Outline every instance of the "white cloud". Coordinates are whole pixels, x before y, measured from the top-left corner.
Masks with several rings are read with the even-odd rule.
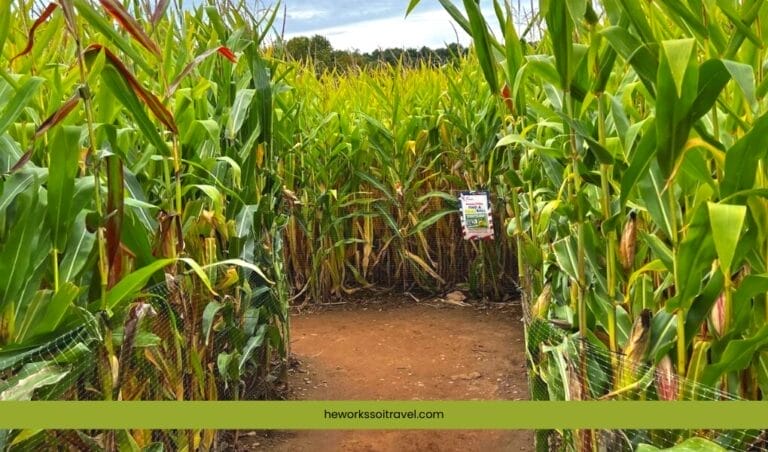
[[[311,36],[317,34],[325,36],[335,48],[349,50],[356,49],[367,53],[378,48],[418,48],[425,46],[434,48],[443,46],[448,43],[459,42],[466,46],[470,41],[469,36],[459,27],[453,23],[449,15],[443,10],[430,10],[432,11],[414,12],[405,19],[403,16],[362,21],[346,25],[323,28],[288,34],[287,39],[296,36]]]
[[[304,20],[310,20],[324,17],[328,15],[327,11],[315,9],[301,9],[297,10],[289,10],[287,13],[287,19]]]

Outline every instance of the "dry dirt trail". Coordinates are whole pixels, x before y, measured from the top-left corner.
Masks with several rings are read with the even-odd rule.
[[[305,400],[517,400],[528,398],[523,329],[520,308],[509,304],[460,307],[439,302],[423,303],[401,301],[381,303],[348,304],[295,315],[292,319],[292,352],[301,365],[290,374],[291,398]],[[533,434],[526,431],[296,431],[252,434],[239,440],[241,450],[313,451],[533,451]]]

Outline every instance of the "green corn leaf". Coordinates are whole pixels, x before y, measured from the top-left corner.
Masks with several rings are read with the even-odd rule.
[[[768,274],[747,275],[732,296],[735,309],[748,309],[750,304],[754,297],[762,293],[768,292]]]
[[[124,303],[129,302],[144,288],[152,276],[160,270],[174,263],[176,259],[160,259],[127,275],[106,293],[106,308],[112,311],[120,305]]]
[[[118,33],[114,26],[101,14],[95,10],[87,0],[72,0],[74,5],[80,16],[84,18],[91,26],[107,38],[110,44],[113,44],[127,55],[133,63],[138,64],[147,74],[153,74],[154,70],[141,55],[122,34]]]
[[[640,235],[642,239],[649,247],[652,251],[654,256],[662,262],[667,271],[672,272],[673,270],[673,256],[671,250],[658,236],[641,231]]]
[[[768,344],[768,326],[765,326],[750,337],[745,339],[731,339],[727,344],[718,362],[710,364],[703,370],[701,381],[704,385],[714,386],[719,378],[724,374],[744,369],[749,365],[757,351],[766,344]]]
[[[718,0],[718,5],[723,12],[731,18],[732,22],[737,29],[729,42],[728,47],[724,55],[728,59],[732,59],[740,49],[745,39],[750,39],[758,48],[763,46],[761,41],[750,28],[757,18],[760,11],[764,4],[764,0],[756,0],[752,2],[743,4],[741,13],[739,14],[732,10],[728,2],[722,0]]]
[[[271,285],[276,283],[269,279],[261,268],[256,265],[252,263],[247,262],[241,259],[228,259],[226,260],[220,261],[214,264],[208,265],[201,268],[206,269],[214,267],[231,265],[239,267],[257,273],[266,283]]]
[[[755,45],[759,47],[763,45],[762,41],[758,35],[750,28],[749,22],[744,21],[744,20],[736,10],[732,7],[732,3],[726,0],[717,0],[717,4],[720,9],[735,27],[741,39],[746,38],[750,40]],[[761,3],[761,1],[753,2],[753,4]]]
[[[654,223],[665,235],[669,239],[673,238],[672,221],[672,214],[668,201],[669,197],[669,188],[665,188],[662,174],[657,164],[654,161],[650,166],[649,170],[645,175],[638,183],[638,189],[645,206],[649,213]]]
[[[689,136],[692,123],[689,112],[696,98],[698,83],[698,73],[694,52],[695,42],[690,39],[663,41],[664,54],[659,66],[656,85],[658,98],[663,100],[656,103],[657,158],[666,180],[671,175],[679,160],[682,156],[682,150]]]
[[[553,247],[558,264],[561,269],[574,281],[578,280],[576,268],[577,257],[575,244],[573,238],[565,238],[554,243]]]
[[[0,0],[0,55],[4,54],[3,53],[4,45],[9,34],[11,15],[11,10],[12,0]]]
[[[677,326],[676,315],[671,314],[663,310],[654,313],[651,325],[651,335],[648,354],[649,358],[655,363],[659,362],[670,350],[675,342],[677,331]]]
[[[13,123],[22,113],[37,93],[40,87],[43,83],[45,79],[38,77],[29,77],[19,88],[12,97],[5,104],[5,108],[0,111],[0,135],[3,135]]]
[[[138,180],[136,175],[127,169],[124,169],[125,189],[127,196],[125,201],[127,205],[134,207],[134,211],[141,222],[148,231],[153,231],[157,230],[157,222],[152,212],[153,208],[148,207],[148,199],[144,190]],[[130,200],[134,200],[138,203],[132,205]]]
[[[710,32],[704,23],[682,2],[678,0],[660,0],[659,3],[669,12],[668,17],[678,23],[684,29],[689,28],[700,42],[709,39]],[[721,45],[725,45],[724,41]]]
[[[78,213],[72,225],[67,246],[64,252],[64,256],[60,264],[60,277],[63,282],[74,282],[75,278],[82,272],[93,250],[96,239],[96,234],[89,231],[86,226],[86,221],[87,211],[83,211]]]
[[[37,244],[40,238],[45,209],[41,205],[38,196],[37,184],[33,184],[22,197],[19,216],[9,234],[5,243],[0,249],[0,308],[4,308],[6,304],[17,300],[29,271],[33,252],[37,252]]]
[[[675,261],[678,274],[676,278],[679,284],[678,290],[677,303],[670,302],[667,306],[669,311],[677,305],[687,312],[693,302],[695,297],[700,293],[704,274],[711,266],[716,254],[710,227],[707,207],[702,204],[696,210],[690,223],[684,240],[680,243],[678,251],[675,257]]]
[[[235,218],[235,237],[240,238],[244,238],[251,234],[254,216],[258,209],[258,205],[245,205]]]
[[[730,74],[732,79],[736,82],[750,106],[753,112],[757,111],[758,107],[758,102],[756,94],[756,83],[753,68],[749,65],[746,64],[728,60],[723,60],[722,62],[727,70]]]
[[[692,382],[691,388],[695,391],[695,390],[702,381],[702,376],[708,362],[708,353],[712,344],[711,340],[699,339],[694,340],[694,341],[692,354],[688,364],[688,368],[686,374],[686,378]],[[685,397],[692,399],[696,399],[696,394],[688,393]]]
[[[144,136],[148,141],[164,155],[170,155],[170,151],[166,143],[162,138],[157,128],[147,114],[135,93],[129,88],[121,74],[111,65],[105,65],[101,73],[104,82],[114,96],[130,113]]]
[[[768,114],[765,114],[755,121],[748,133],[736,142],[726,153],[724,176],[720,186],[721,196],[726,197],[740,191],[753,188],[758,161],[764,157],[768,151]]]
[[[757,360],[757,366],[758,382],[763,393],[768,393],[768,351],[761,351],[759,357]]]
[[[495,94],[499,92],[499,85],[497,75],[496,63],[493,52],[492,43],[492,38],[488,30],[488,27],[479,5],[475,0],[464,0],[464,6],[468,17],[474,44],[475,50],[477,54],[478,60],[486,80],[489,85],[491,92]]]
[[[215,318],[218,312],[225,308],[225,305],[221,303],[214,301],[210,301],[206,307],[203,313],[202,322],[202,329],[204,342],[207,347],[209,344],[210,336],[213,326]]]
[[[47,176],[47,171],[30,170],[26,167],[25,170],[15,173],[8,177],[0,195],[0,214],[5,211],[8,207],[17,197],[23,193],[36,181],[40,182],[45,180]]]
[[[420,221],[416,224],[414,228],[410,231],[408,235],[414,235],[422,232],[435,224],[442,218],[448,215],[457,213],[457,210],[453,209],[447,209],[436,213],[427,218]]]
[[[440,4],[442,5],[446,12],[448,12],[452,19],[468,34],[472,37],[472,29],[469,22],[466,17],[464,17],[458,8],[449,0],[439,0]]]
[[[524,86],[517,86],[515,81],[525,62],[524,57],[524,49],[514,25],[513,21],[514,17],[513,13],[508,2],[505,2],[507,20],[504,25],[504,33],[507,79],[507,84],[515,86],[513,90],[513,96],[517,113],[522,115],[526,110],[526,102],[525,95],[526,91]]]
[[[406,18],[420,2],[420,0],[410,0],[405,14]]]
[[[556,67],[559,76],[560,86],[561,90],[569,90],[573,74],[573,43],[572,39],[573,25],[565,2],[559,1],[550,2],[545,13],[545,17],[547,25],[552,41]]]
[[[658,56],[653,53],[647,43],[645,44],[637,38],[629,33],[628,29],[618,26],[611,26],[602,31],[612,47],[631,65],[641,79],[645,86],[652,95],[655,93],[655,86],[659,63]]]
[[[641,0],[618,0],[627,17],[629,18],[633,27],[640,37],[643,42],[651,44],[656,42],[656,40],[649,23],[647,19],[648,17],[647,13],[643,10]]]
[[[571,18],[574,23],[578,23],[583,20],[586,14],[587,10],[587,0],[566,0],[566,5]]]
[[[696,99],[691,107],[690,114],[692,121],[698,120],[711,110],[719,96],[731,77],[730,73],[722,60],[715,59],[711,59],[704,62],[699,68],[698,86]]]
[[[253,98],[256,93],[255,89],[242,89],[237,92],[232,108],[226,128],[227,138],[234,139],[242,127],[246,117],[247,117]]]
[[[106,293],[106,308],[111,311],[122,304],[128,302],[140,292],[146,285],[152,276],[160,270],[178,261],[186,263],[199,278],[204,285],[211,293],[215,295],[210,282],[203,268],[193,260],[188,258],[180,258],[176,259],[164,259],[158,260],[127,275]]]
[[[606,88],[611,76],[614,72],[614,68],[617,57],[617,53],[613,47],[607,46],[601,52],[597,61],[598,70],[598,74],[596,78],[594,78],[591,89],[594,94],[602,94]]]
[[[727,277],[729,277],[733,259],[746,216],[747,210],[746,206],[723,204],[708,202],[709,216],[714,243],[721,266],[722,270]]]
[[[36,306],[27,311],[23,325],[27,325],[25,329],[18,332],[17,343],[23,343],[31,338],[55,332],[62,323],[68,310],[74,304],[76,297],[80,294],[80,289],[72,283],[64,283],[59,286],[59,291],[49,297],[40,299],[41,301],[40,306]]]
[[[55,248],[60,251],[65,249],[70,226],[74,220],[74,213],[71,209],[72,202],[74,197],[75,178],[77,174],[81,148],[80,144],[81,128],[74,126],[60,128],[51,141],[50,152],[50,162],[48,182],[48,220],[51,227],[53,243]]]
[[[242,373],[246,365],[252,356],[256,349],[262,346],[266,333],[267,324],[261,324],[258,328],[254,336],[250,337],[246,343],[239,361],[238,368],[240,373]]]
[[[187,264],[198,277],[203,284],[206,289],[213,295],[218,295],[214,290],[206,272],[205,272],[204,268],[193,259],[189,258],[178,258],[178,260]],[[234,260],[220,262],[223,266],[228,262],[233,262]]]
[[[681,40],[663,41],[662,46],[665,57],[662,61],[666,61],[670,70],[678,98],[682,97],[682,89],[686,73],[690,67],[696,41],[693,39],[679,39]]]

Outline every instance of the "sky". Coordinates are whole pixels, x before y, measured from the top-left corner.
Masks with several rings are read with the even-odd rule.
[[[323,35],[329,40],[335,49],[356,50],[367,52],[380,48],[419,48],[423,46],[438,48],[457,41],[465,45],[469,44],[470,38],[461,28],[454,24],[447,12],[444,11],[437,0],[422,0],[406,19],[405,14],[409,0],[283,0],[283,5],[287,7],[285,26],[285,37]]]

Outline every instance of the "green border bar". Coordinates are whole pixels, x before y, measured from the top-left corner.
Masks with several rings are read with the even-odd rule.
[[[429,401],[425,402],[367,401],[169,402],[50,402],[46,401],[18,402],[0,402],[0,429],[321,429],[761,429],[768,428],[768,402],[644,402],[622,401],[599,402],[473,401]],[[442,418],[424,419],[415,418],[411,412],[442,412]],[[330,418],[329,412],[356,413],[354,419]],[[378,414],[387,409],[390,415]]]

